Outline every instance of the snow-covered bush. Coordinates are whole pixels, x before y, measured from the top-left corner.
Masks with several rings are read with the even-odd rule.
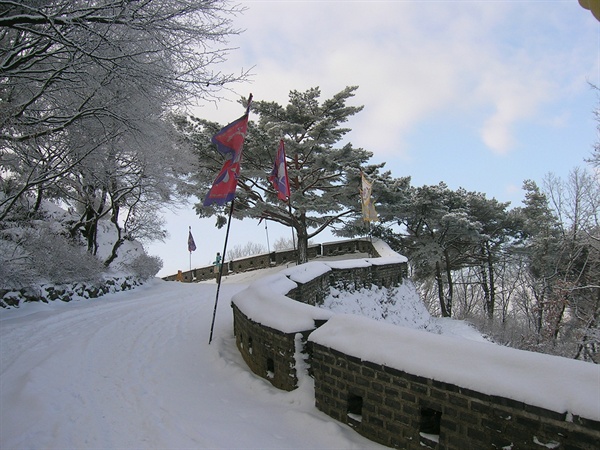
[[[75,298],[92,298],[110,292],[128,289],[155,275],[163,265],[160,258],[147,255],[142,245],[137,241],[124,239],[119,247],[116,257],[110,265],[104,263],[118,237],[115,226],[107,219],[100,222],[96,239],[99,244],[95,256],[88,251],[85,240],[79,232],[73,232],[72,224],[78,219],[69,212],[49,202],[45,202],[40,209],[8,220],[0,221],[0,303],[4,306],[15,306],[25,301],[46,301],[59,299],[65,301]]]
[[[387,288],[374,286],[367,288],[362,287],[358,289],[343,289],[331,288],[330,295],[326,297],[322,306],[337,313],[361,315],[376,320],[388,322],[397,325],[426,330],[435,333],[439,332],[439,327],[436,320],[432,318],[417,294],[414,284],[410,280],[406,280],[400,285]]]
[[[145,280],[154,276],[162,268],[163,262],[159,257],[155,256],[150,256],[146,254],[142,254],[136,258],[131,262],[123,265],[124,268],[129,272],[137,276],[141,279]]]
[[[0,233],[0,247],[2,251],[0,258],[0,288],[7,289],[19,288],[38,283],[54,283],[97,280],[105,270],[99,260],[86,252],[84,248],[72,240],[65,237],[59,224],[40,221],[34,221],[23,225],[15,223],[10,224],[4,223],[4,228]]]

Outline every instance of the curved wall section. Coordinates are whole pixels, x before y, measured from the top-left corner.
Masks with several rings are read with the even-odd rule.
[[[296,388],[298,380],[296,369],[301,359],[306,360],[315,383],[315,404],[318,409],[373,441],[395,448],[419,450],[424,448],[454,450],[507,449],[531,449],[596,450],[600,441],[600,369],[598,365],[419,331],[375,321],[361,316],[339,315],[317,307],[327,295],[331,286],[349,289],[369,284],[390,285],[401,283],[406,271],[406,260],[402,257],[381,258],[309,263],[284,270],[276,275],[264,277],[233,297],[234,330],[237,347],[251,370],[277,387],[288,391]]]
[[[237,273],[277,266],[291,264],[295,264],[296,260],[296,250],[285,250],[251,256],[225,261],[224,274]],[[365,238],[357,238],[359,239],[344,240],[320,244],[315,244],[308,247],[307,255],[309,260],[313,260],[322,257],[328,257],[358,253],[364,253],[373,256],[378,256],[376,248],[374,249],[372,241]],[[173,281],[194,282],[215,279],[217,276],[213,265],[199,267],[191,270],[182,271],[179,279],[177,274],[170,275],[162,278],[166,281]]]
[[[311,262],[283,270],[277,274],[264,277],[236,295],[232,299],[236,345],[249,368],[256,374],[266,379],[279,389],[292,390],[297,387],[296,365],[298,358],[307,359],[306,341],[311,332],[327,321],[334,314],[330,311],[316,307],[328,296],[331,286],[342,287],[354,286],[359,287],[373,284],[388,285],[400,284],[406,271],[406,259],[397,255],[396,257],[334,261]]]

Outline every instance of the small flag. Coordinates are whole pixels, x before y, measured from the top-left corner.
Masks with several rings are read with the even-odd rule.
[[[372,184],[366,178],[362,172],[361,173],[362,187],[360,191],[361,195],[362,207],[363,220],[367,222],[378,221],[378,216],[374,206],[371,200],[372,190]]]
[[[191,226],[190,228],[188,238],[188,250],[190,253],[196,250],[196,245],[193,237],[191,231]]]
[[[245,115],[226,126],[213,136],[212,142],[217,145],[217,150],[227,158],[222,168],[216,178],[203,203],[204,206],[209,206],[214,203],[221,206],[232,200],[235,196],[235,192],[240,171],[240,165],[244,140],[247,132],[249,110],[252,96],[249,97],[247,109]]]
[[[284,142],[281,138],[273,169],[269,177],[269,180],[277,192],[278,197],[280,200],[287,201],[290,196],[290,191],[285,152]]]

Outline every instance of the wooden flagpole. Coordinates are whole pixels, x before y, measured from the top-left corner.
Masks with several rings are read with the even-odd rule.
[[[223,267],[225,262],[226,251],[232,216],[234,210],[234,206],[235,198],[232,200],[230,209],[223,250],[220,267],[219,267],[217,288],[212,320],[209,339],[209,345],[212,340],[215,321],[218,302],[220,289],[222,280]]]

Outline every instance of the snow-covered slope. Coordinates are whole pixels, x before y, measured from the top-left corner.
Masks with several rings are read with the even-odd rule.
[[[246,285],[224,284],[221,289],[213,343],[207,345],[215,295],[215,284],[183,284],[158,280],[132,291],[106,295],[102,299],[65,303],[31,304],[19,309],[0,311],[0,449],[181,448],[240,449],[342,448],[347,449],[380,448],[343,425],[335,423],[314,408],[314,400],[306,388],[292,393],[280,392],[249,372],[235,347],[229,299]]]
[[[0,449],[182,448],[203,449],[295,449],[299,448],[346,449],[385,448],[364,438],[345,425],[336,422],[314,408],[312,378],[302,377],[299,389],[290,393],[279,391],[249,371],[235,347],[230,299],[266,272],[256,271],[226,278],[221,288],[212,345],[208,341],[216,291],[216,283],[186,284],[156,280],[132,291],[110,294],[99,299],[70,302],[32,303],[18,309],[0,310]],[[435,323],[441,333],[461,334],[463,329],[446,320]],[[409,313],[416,328],[428,321],[422,314]],[[404,318],[404,325],[410,325],[410,319]]]
[[[45,448],[259,448],[263,449],[298,448],[342,448],[347,449],[384,448],[362,437],[346,426],[335,422],[315,409],[311,378],[305,378],[299,389],[291,393],[281,392],[250,372],[236,349],[232,330],[231,297],[256,280],[282,269],[276,268],[225,277],[220,293],[213,342],[208,344],[216,287],[214,282],[184,284],[157,280],[131,291],[107,295],[99,299],[71,302],[31,303],[17,309],[0,311],[0,449]]]

